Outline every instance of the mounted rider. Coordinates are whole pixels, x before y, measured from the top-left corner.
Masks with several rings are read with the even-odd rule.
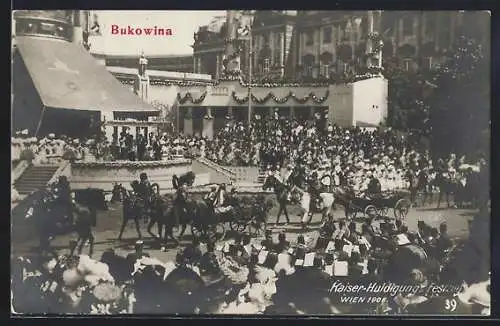
[[[321,191],[321,184],[319,180],[317,171],[314,171],[311,176],[308,180],[307,184],[308,188],[308,191],[311,197],[311,206],[315,208],[316,209],[319,207],[321,199],[320,195]]]
[[[216,214],[221,214],[226,213],[232,210],[233,207],[227,203],[228,196],[225,183],[222,183],[218,188],[215,194],[215,198],[213,202],[213,207]]]
[[[140,174],[139,179],[140,179],[137,185],[137,189],[133,190],[137,191],[137,195],[144,201],[145,208],[149,208],[150,206],[150,201],[152,193],[152,188],[150,182],[149,182],[147,174],[143,172],[143,173]]]
[[[372,174],[371,173],[369,182],[366,191],[365,189],[365,194],[367,197],[372,199],[380,197],[382,192],[381,189],[381,184],[377,177]]]
[[[294,169],[293,165],[289,164],[288,164],[286,168],[286,169],[281,176],[281,180],[287,187],[288,191],[287,200],[290,201],[291,199],[291,191],[293,187],[293,183],[292,176],[294,173]]]

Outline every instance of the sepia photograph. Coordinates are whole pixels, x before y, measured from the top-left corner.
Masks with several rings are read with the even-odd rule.
[[[155,11],[109,10],[16,10],[12,12],[11,65],[11,316],[128,315],[363,316],[491,316],[490,202],[490,128],[491,15],[490,11],[292,10]]]

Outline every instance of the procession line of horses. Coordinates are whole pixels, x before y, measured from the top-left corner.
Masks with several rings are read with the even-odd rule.
[[[278,223],[282,213],[285,215],[286,221],[290,221],[287,208],[291,197],[294,203],[298,203],[301,210],[301,222],[304,226],[311,222],[313,211],[319,211],[322,215],[322,223],[328,218],[337,203],[344,207],[345,215],[347,219],[355,215],[355,211],[363,211],[367,216],[367,209],[369,203],[356,197],[354,190],[350,187],[336,186],[329,192],[320,192],[314,203],[310,194],[302,189],[305,183],[306,175],[292,175],[292,186],[287,185],[270,173],[264,181],[263,190],[272,189],[276,196],[279,207],[276,223]],[[418,194],[422,195],[422,206],[432,202],[432,187],[438,187],[437,209],[439,208],[444,195],[448,209],[452,206],[450,200],[453,196],[455,207],[464,208],[468,206],[472,208],[480,206],[486,199],[482,198],[480,188],[484,186],[479,178],[472,178],[468,183],[464,177],[458,177],[449,173],[440,173],[433,176],[428,176],[419,179],[416,175],[408,176],[410,182],[409,191],[409,204],[416,206],[416,199]],[[397,200],[404,199],[400,196],[394,196],[384,201],[391,201],[395,210],[395,216],[399,216],[396,212]],[[375,213],[386,213],[386,207],[375,207]]]

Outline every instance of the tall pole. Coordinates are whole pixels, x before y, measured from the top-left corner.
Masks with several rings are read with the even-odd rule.
[[[248,123],[249,127],[251,125],[252,107],[251,88],[252,82],[252,52],[253,54],[252,27],[250,23],[249,29],[250,27],[249,34],[249,49],[248,62],[249,60],[248,67],[248,97]]]

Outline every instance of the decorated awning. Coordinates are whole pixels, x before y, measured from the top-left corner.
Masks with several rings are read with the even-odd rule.
[[[124,86],[110,73],[101,65],[80,45],[60,40],[27,36],[16,38],[17,47],[42,101],[44,106],[51,108],[97,111],[134,112],[158,112],[158,110],[146,103]]]

